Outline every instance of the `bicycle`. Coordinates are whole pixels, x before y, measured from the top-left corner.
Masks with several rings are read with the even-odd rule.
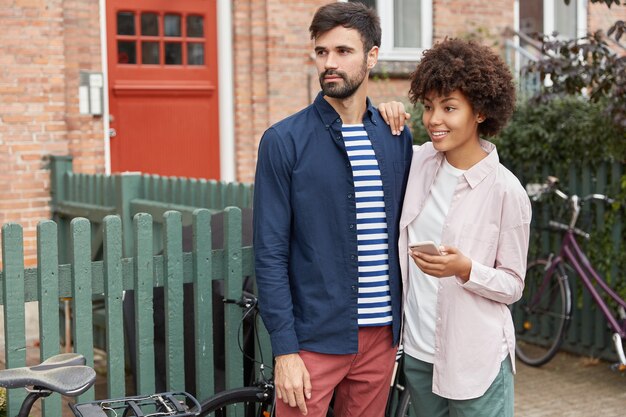
[[[222,391],[201,402],[186,392],[166,392],[149,395],[100,400],[68,405],[76,417],[184,417],[198,416],[221,417],[239,416],[252,417],[273,417],[275,403],[273,378],[265,376],[265,370],[273,368],[265,366],[259,345],[260,362],[248,356],[244,349],[240,340],[239,347],[249,360],[253,360],[259,367],[259,378],[249,386]],[[54,356],[35,366],[0,370],[0,387],[10,388],[25,388],[30,392],[22,404],[18,417],[28,417],[32,407],[39,398],[46,397],[56,392],[62,395],[74,397],[86,392],[95,383],[96,373],[92,368],[85,365],[85,357],[76,353],[66,353]],[[410,401],[408,391],[394,376],[390,389],[390,399],[398,397],[398,406],[392,415],[391,401],[387,408],[386,417],[404,417],[408,415]],[[234,303],[242,307],[244,311],[240,325],[252,314],[255,324],[258,316],[257,298],[245,292],[240,300],[223,300],[227,303]],[[253,325],[254,339],[259,342],[257,330],[259,326]],[[398,354],[396,364],[397,369],[402,354]],[[333,417],[332,407],[326,417]]]
[[[273,377],[268,377],[264,374],[266,369],[273,370],[265,364],[260,354],[260,361],[245,355],[259,366],[259,378],[249,386],[224,391],[216,394],[205,401],[201,402],[201,411],[199,416],[224,417],[231,414],[236,410],[244,411],[244,415],[248,417],[256,416],[261,417],[267,417],[274,416],[274,407],[275,403]],[[389,400],[385,417],[407,417],[410,404],[409,393],[394,375],[390,388],[390,400],[395,394],[398,398],[398,406],[394,415],[392,411],[391,402]],[[245,292],[240,300],[223,300],[227,303],[234,303],[243,308],[244,312],[241,323],[250,315],[253,315],[253,323],[254,339],[258,342],[258,338],[256,322],[258,318],[257,298],[253,295]],[[401,356],[401,351],[396,358],[396,369],[398,369],[399,360]],[[333,417],[332,407],[328,412],[327,417]],[[240,349],[245,353],[240,342]]]
[[[568,278],[574,273],[579,276],[595,303],[603,313],[613,334],[612,338],[619,360],[613,367],[620,370],[626,370],[626,358],[624,354],[624,342],[626,338],[626,302],[602,279],[578,244],[576,237],[589,239],[590,234],[576,227],[582,205],[589,200],[598,200],[613,204],[613,199],[601,194],[591,194],[581,198],[576,195],[568,195],[557,188],[558,178],[549,176],[545,184],[527,184],[527,192],[533,201],[537,201],[545,194],[552,193],[565,201],[570,212],[569,224],[565,224],[554,220],[548,222],[550,229],[562,232],[563,236],[558,254],[551,253],[546,259],[538,259],[528,265],[522,297],[512,308],[517,340],[516,354],[523,363],[533,366],[540,366],[551,360],[560,348],[570,320],[573,298]],[[617,305],[616,313],[612,312],[610,307],[601,294],[600,290]]]
[[[54,393],[70,397],[75,397],[83,393],[93,386],[96,380],[96,373],[93,368],[85,366],[86,361],[83,355],[76,353],[62,353],[51,357],[37,365],[0,370],[0,386],[8,389],[23,388],[27,390],[28,394],[22,403],[17,417],[28,417],[34,404],[38,399],[47,397]],[[196,399],[184,392],[167,392],[146,396],[139,396],[95,401],[68,405],[76,417],[110,417],[114,416],[137,417],[157,416],[162,417],[189,417],[197,415],[200,409],[200,405]]]

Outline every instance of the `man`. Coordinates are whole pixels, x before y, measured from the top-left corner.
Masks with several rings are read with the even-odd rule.
[[[406,128],[400,138],[394,137],[367,97],[368,75],[377,62],[381,33],[378,15],[362,3],[331,3],[318,9],[309,28],[315,47],[316,64],[322,90],[312,105],[274,125],[265,132],[260,143],[255,183],[254,228],[255,263],[261,314],[269,332],[276,361],[275,372],[278,417],[305,415],[324,417],[334,390],[336,416],[383,416],[400,331],[401,313],[401,290],[397,248],[399,215],[412,153],[410,132]]]

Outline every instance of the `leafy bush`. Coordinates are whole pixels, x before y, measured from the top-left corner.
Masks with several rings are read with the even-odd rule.
[[[547,103],[537,104],[530,102],[519,104],[510,123],[494,141],[498,146],[500,158],[507,164],[516,165],[541,162],[559,165],[565,172],[572,163],[586,163],[595,168],[600,162],[626,162],[626,133],[617,126],[613,125],[604,112],[605,105],[604,101],[592,102],[573,96],[567,96]]]

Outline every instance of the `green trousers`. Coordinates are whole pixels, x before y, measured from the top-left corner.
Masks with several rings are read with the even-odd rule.
[[[500,370],[494,381],[482,397],[466,400],[451,400],[432,393],[433,364],[421,361],[405,354],[404,359],[404,371],[406,379],[406,384],[410,392],[412,408],[412,416],[417,417],[514,417],[514,381],[510,356],[502,362]]]

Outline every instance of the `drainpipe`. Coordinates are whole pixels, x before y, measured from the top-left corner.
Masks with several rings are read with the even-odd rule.
[[[234,110],[234,88],[233,73],[232,8],[230,0],[217,0],[218,65],[219,101],[220,161],[220,179],[224,181],[231,182],[236,180],[235,159]]]
[[[103,90],[102,88],[103,99],[102,120],[103,128],[104,162],[105,174],[110,176],[111,170],[110,139],[109,110],[109,103],[108,72],[107,34],[106,15],[106,0],[99,0],[100,20],[101,67],[101,71],[103,76]]]

